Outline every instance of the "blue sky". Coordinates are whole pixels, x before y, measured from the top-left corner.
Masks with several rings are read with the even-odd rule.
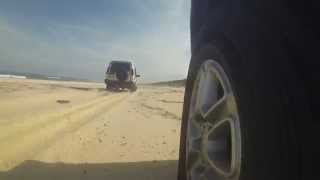
[[[102,81],[104,76],[105,65],[113,59],[133,60],[142,76],[142,81],[155,81],[185,78],[190,57],[189,32],[189,16],[190,4],[189,0],[60,0],[30,0],[26,1],[16,0],[0,0],[0,70],[6,70],[18,72],[29,72],[53,75],[75,77]]]

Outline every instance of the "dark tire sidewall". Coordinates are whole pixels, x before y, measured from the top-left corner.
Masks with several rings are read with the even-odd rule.
[[[189,106],[194,80],[201,64],[207,60],[213,60],[220,64],[228,77],[235,96],[240,119],[242,150],[241,171],[240,180],[263,179],[263,180],[287,178],[289,177],[298,178],[297,172],[289,172],[297,168],[296,163],[290,163],[290,158],[294,158],[296,147],[289,143],[292,142],[287,135],[291,129],[287,124],[289,119],[287,114],[291,112],[294,108],[286,106],[280,103],[283,97],[280,92],[283,88],[281,83],[285,81],[286,78],[276,77],[281,74],[279,68],[272,72],[276,74],[268,76],[268,69],[278,67],[267,66],[270,64],[262,62],[262,59],[258,60],[243,59],[230,44],[226,44],[226,41],[214,42],[215,46],[208,44],[204,46],[192,56],[190,64],[186,87],[181,130],[179,167],[178,180],[186,180],[185,163],[185,145]],[[288,154],[289,151],[295,152]]]

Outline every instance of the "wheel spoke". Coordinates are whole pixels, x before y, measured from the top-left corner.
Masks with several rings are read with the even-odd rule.
[[[197,108],[201,113],[203,117],[209,109],[215,104],[216,104],[218,100],[222,97],[223,97],[224,91],[222,86],[219,82],[219,80],[208,67],[204,66],[201,71],[202,71],[201,76],[200,74],[198,93],[197,91],[198,96],[197,101]]]
[[[205,172],[204,171],[204,176],[206,179],[207,180],[224,180],[227,179],[223,176],[222,176],[215,171],[215,170],[211,168],[207,168]]]
[[[201,150],[202,134],[202,130],[197,121],[193,118],[192,117],[189,121],[188,131],[187,138],[186,147],[187,145],[187,159],[188,169],[192,169],[201,159]]]
[[[195,112],[194,114],[193,112],[193,116],[190,117],[188,125],[188,131],[187,129],[188,135],[187,133],[189,140],[191,140],[196,139],[201,137],[203,128],[203,126],[202,122],[204,121],[200,113]]]
[[[221,121],[213,127],[211,129],[208,133],[207,150],[207,155],[208,161],[214,171],[218,174],[224,176],[228,176],[232,171],[233,161],[232,152],[233,144],[232,146],[233,139],[233,135],[232,130],[234,126],[232,124],[231,120],[224,120],[222,121]]]
[[[195,85],[193,89],[193,92],[191,98],[191,105],[189,111],[190,111],[189,115],[189,119],[193,121],[198,124],[199,127],[202,125],[200,124],[203,120],[202,105],[201,88],[202,90],[201,83],[203,80],[203,75],[198,75],[195,81]]]
[[[207,168],[206,163],[205,165],[202,159],[199,159],[198,161],[194,163],[192,167],[190,167],[188,176],[191,177],[188,179],[196,180],[200,180],[204,178],[205,176],[205,172]]]
[[[212,106],[211,106],[209,110],[203,114],[204,119],[207,121],[213,126],[218,123],[219,123],[220,120],[222,120],[227,117],[230,113],[228,106],[229,106],[229,103],[231,96],[227,95],[225,96],[224,96],[219,100]]]
[[[202,141],[201,137],[198,138],[190,139],[188,143],[189,143],[188,146],[189,144],[189,149],[188,149],[190,153],[194,153],[201,152],[201,141]]]
[[[190,170],[194,169],[197,165],[198,166],[201,160],[201,152],[193,151],[194,152],[190,152],[188,153],[187,162],[187,169]]]

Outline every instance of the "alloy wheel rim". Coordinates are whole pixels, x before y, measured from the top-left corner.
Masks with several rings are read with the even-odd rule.
[[[222,67],[215,60],[206,60],[200,67],[193,85],[189,114],[186,141],[186,170],[188,180],[203,180],[207,179],[226,180],[239,180],[241,163],[241,135],[239,117],[235,97],[228,78]]]

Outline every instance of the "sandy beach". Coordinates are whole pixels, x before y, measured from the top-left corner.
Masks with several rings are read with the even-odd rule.
[[[109,92],[104,90],[104,84],[79,82],[67,82],[21,79],[11,79],[1,78],[0,84],[0,179],[9,180],[23,179],[27,180],[62,179],[71,180],[78,179],[142,180],[146,179],[159,180],[176,180],[179,139],[182,107],[184,89],[179,87],[140,86],[137,92],[131,93],[127,91],[117,92]]]

